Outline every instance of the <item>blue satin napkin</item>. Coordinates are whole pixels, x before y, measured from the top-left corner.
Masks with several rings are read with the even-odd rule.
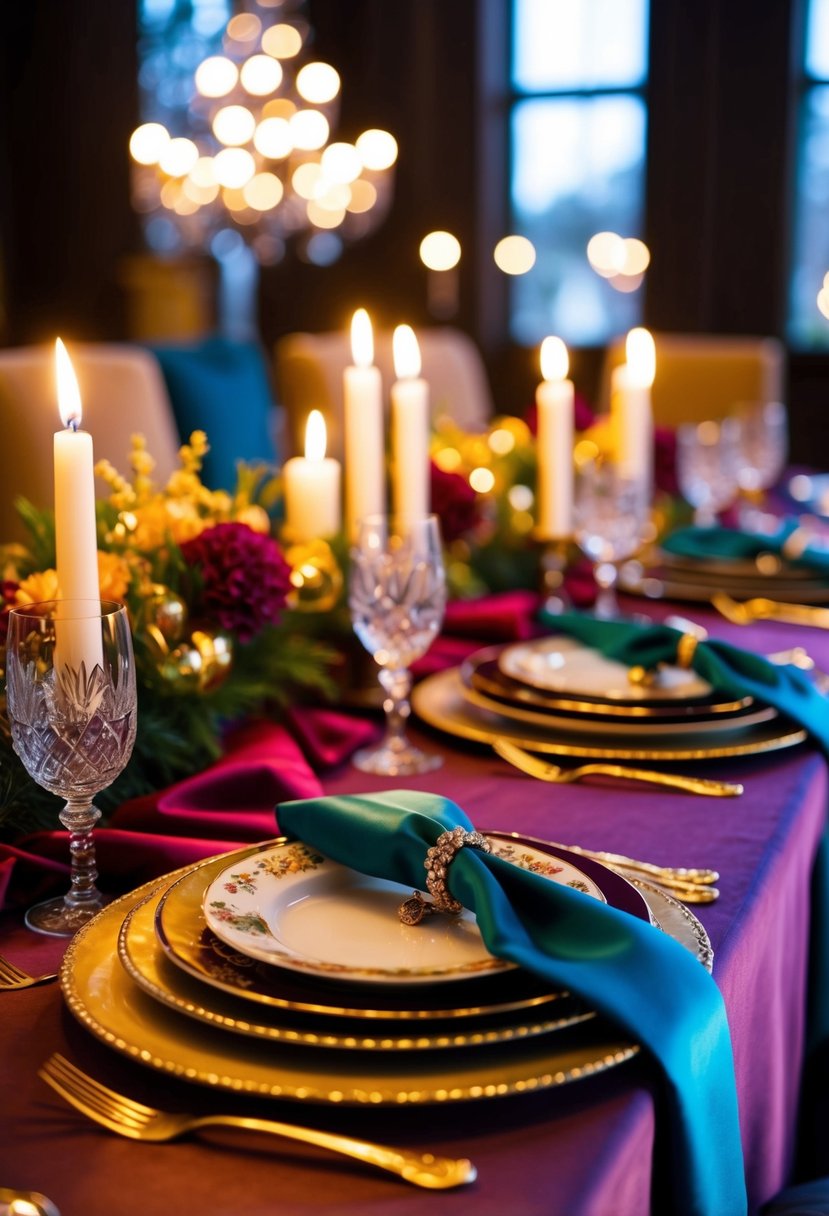
[[[663,550],[674,555],[700,560],[729,560],[752,559],[763,553],[773,553],[785,558],[794,565],[804,566],[821,573],[829,574],[829,547],[815,544],[806,546],[802,551],[798,548],[796,557],[788,558],[785,551],[786,543],[800,525],[800,521],[793,517],[782,521],[779,530],[769,535],[716,526],[706,527],[689,527],[678,529],[661,542]]]
[[[573,890],[474,849],[464,848],[454,857],[448,876],[449,892],[476,915],[483,940],[492,955],[511,960],[555,985],[577,993],[647,1047],[661,1066],[670,1118],[672,1212],[685,1216],[742,1216],[747,1206],[731,1045],[723,1001],[714,981],[687,949],[646,923]],[[443,832],[459,826],[471,831],[472,823],[456,804],[438,795],[414,791],[394,791],[368,795],[320,797],[279,804],[277,811],[280,830],[311,845],[351,868],[422,890],[425,883],[424,854]]]

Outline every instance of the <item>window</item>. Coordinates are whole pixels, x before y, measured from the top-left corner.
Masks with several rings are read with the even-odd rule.
[[[647,111],[644,94],[648,56],[648,0],[514,0],[510,114],[511,164],[510,202],[512,230],[529,238],[537,249],[537,262],[530,272],[511,281],[511,336],[522,345],[534,345],[551,331],[576,345],[596,345],[637,323],[641,314],[641,277],[631,276],[610,281],[593,271],[585,255],[589,239],[600,231],[612,231],[626,238],[640,236],[643,224]]]
[[[792,344],[805,349],[829,350],[829,316],[822,314],[816,301],[829,267],[829,90],[829,0],[810,0],[807,19],[801,93],[798,122],[797,166],[793,250],[791,273],[788,330]]]

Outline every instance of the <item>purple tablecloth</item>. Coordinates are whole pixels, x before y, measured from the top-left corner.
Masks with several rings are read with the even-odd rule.
[[[215,1216],[244,1213],[377,1212],[416,1216],[424,1212],[572,1216],[647,1216],[653,1178],[659,1196],[660,1117],[651,1068],[642,1058],[602,1076],[545,1093],[444,1109],[352,1111],[259,1103],[276,1116],[358,1131],[368,1136],[474,1158],[480,1173],[474,1189],[429,1195],[352,1164],[275,1141],[234,1140],[229,1134],[167,1146],[138,1145],[104,1135],[64,1108],[35,1076],[38,1064],[56,1048],[140,1097],[235,1108],[252,1104],[211,1096],[128,1063],[90,1038],[63,1008],[55,985],[17,993],[1,993],[2,1101],[4,1132],[0,1145],[0,1183],[43,1190],[57,1202],[64,1216],[139,1216],[189,1210]],[[826,765],[809,746],[769,756],[694,766],[702,774],[743,781],[747,790],[740,800],[713,800],[641,786],[545,786],[521,775],[484,750],[428,736],[428,744],[443,749],[446,764],[438,773],[394,784],[439,792],[461,803],[479,827],[509,829],[670,863],[713,866],[722,873],[720,902],[696,909],[715,946],[715,977],[726,999],[733,1040],[748,1184],[753,1211],[784,1184],[791,1164],[803,1047],[811,869],[826,811]],[[800,643],[829,668],[829,639],[816,630],[769,625],[743,632],[692,612],[728,639],[764,652]],[[3,919],[0,950],[31,970],[51,968],[60,958],[62,944],[30,935],[9,915]],[[330,792],[378,790],[389,784],[345,768],[325,783]],[[666,1211],[657,1198],[653,1213]]]

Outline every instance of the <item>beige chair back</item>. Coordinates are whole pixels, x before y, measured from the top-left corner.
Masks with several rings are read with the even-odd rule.
[[[687,421],[694,422],[723,417],[739,402],[784,400],[785,384],[785,358],[782,344],[773,338],[654,333],[656,353],[656,375],[652,392],[654,419],[658,425],[675,426]],[[625,339],[619,339],[610,345],[605,355],[599,397],[602,408],[609,407],[611,371],[625,361]]]
[[[125,474],[129,472],[130,435],[139,431],[146,437],[148,448],[156,463],[154,477],[163,484],[177,465],[179,440],[160,368],[152,355],[136,347],[105,344],[70,345],[69,351],[79,384],[83,408],[83,428],[93,436],[95,459],[107,458]],[[0,422],[3,428],[0,443],[0,540],[25,540],[25,532],[14,509],[15,498],[22,495],[41,508],[53,505],[53,433],[62,426],[57,407],[54,347],[28,347],[0,351]]]
[[[351,361],[350,337],[347,332],[320,334],[295,333],[284,337],[276,343],[276,379],[281,403],[285,407],[289,445],[293,452],[302,451],[307,415],[316,407],[325,415],[328,431],[328,453],[338,458],[342,458],[343,370]],[[432,416],[450,415],[461,428],[472,430],[483,429],[493,413],[492,396],[482,358],[473,341],[465,333],[449,327],[416,330],[422,361],[422,374],[429,381]],[[375,361],[381,370],[386,404],[394,377],[392,349],[392,331],[381,331],[375,335]]]

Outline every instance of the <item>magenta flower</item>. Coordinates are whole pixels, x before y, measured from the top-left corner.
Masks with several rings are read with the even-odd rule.
[[[440,519],[441,531],[444,542],[448,544],[474,529],[481,522],[481,514],[476,493],[469,484],[466,478],[458,474],[442,470],[434,463],[431,463],[431,509]]]
[[[255,532],[245,524],[233,522],[214,525],[180,547],[184,560],[198,571],[202,580],[201,608],[224,629],[246,643],[266,627],[277,623],[282,613],[290,586],[290,569],[278,544],[270,537]]]

